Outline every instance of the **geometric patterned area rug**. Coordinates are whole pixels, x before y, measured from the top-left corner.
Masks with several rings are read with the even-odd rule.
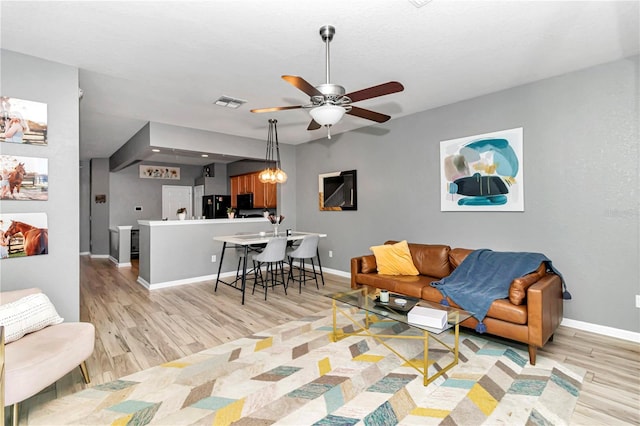
[[[536,366],[530,366],[526,352],[472,334],[460,333],[459,364],[425,388],[421,374],[371,337],[351,336],[334,343],[331,339],[332,317],[329,311],[304,318],[155,367],[34,407],[29,416],[29,425],[81,424],[86,425],[323,425],[478,425],[483,424],[558,425],[569,424],[586,370],[538,356]],[[387,339],[387,343],[404,356],[419,364],[424,346],[418,339]],[[451,355],[431,339],[429,351],[429,373],[433,374],[451,361]],[[405,325],[392,322],[377,322],[370,327],[386,334],[416,334],[415,330]],[[346,332],[353,331],[353,325],[339,314],[339,326]],[[445,332],[438,338],[453,345],[453,333]],[[353,309],[353,315],[361,320],[364,314]]]

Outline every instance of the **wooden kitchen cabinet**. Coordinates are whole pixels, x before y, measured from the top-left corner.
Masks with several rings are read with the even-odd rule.
[[[275,184],[267,184],[259,182],[259,172],[255,172],[247,174],[234,176],[230,177],[230,181],[232,202],[232,207],[237,208],[237,194],[252,193],[254,194],[254,208],[277,208],[277,189]]]

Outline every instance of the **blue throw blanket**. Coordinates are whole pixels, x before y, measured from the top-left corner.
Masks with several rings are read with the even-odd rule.
[[[486,327],[482,322],[494,300],[508,298],[510,285],[513,280],[535,271],[542,262],[546,262],[548,268],[558,275],[565,284],[561,274],[554,269],[550,261],[545,255],[538,253],[514,252],[496,252],[486,249],[472,251],[457,268],[448,276],[438,281],[433,281],[431,285],[439,290],[444,296],[442,304],[448,304],[445,297],[448,297],[465,310],[472,312],[479,323],[475,330],[481,333],[486,331]],[[570,294],[565,290],[563,299],[571,299]]]

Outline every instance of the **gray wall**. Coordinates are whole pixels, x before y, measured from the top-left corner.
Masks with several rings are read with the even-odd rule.
[[[638,141],[639,65],[636,57],[549,79],[391,121],[379,128],[373,127],[297,146],[297,204],[298,228],[326,232],[329,237],[320,241],[323,266],[348,272],[350,257],[368,253],[368,247],[392,239],[406,239],[412,242],[449,244],[453,247],[480,248],[508,251],[531,251],[545,253],[563,274],[574,299],[565,303],[566,318],[640,333],[640,310],[635,307],[635,295],[640,294],[639,257],[639,170]],[[440,199],[439,141],[517,127],[524,127],[525,212],[440,212]],[[318,173],[350,169],[358,169],[358,211],[320,212],[317,205]],[[327,250],[333,250],[334,258],[328,258]]]
[[[90,216],[91,212],[90,197],[91,170],[90,161],[80,161],[79,172],[80,185],[79,204],[79,215],[80,219],[79,228],[79,238],[80,254],[89,254],[91,249],[90,242]]]
[[[109,206],[113,199],[115,194],[110,193],[109,176],[109,160],[105,158],[95,158],[90,161],[91,189],[89,202],[91,214],[90,221],[90,250],[92,255],[105,256],[109,254],[109,226],[110,222],[109,213]],[[106,195],[106,202],[102,203],[96,202],[96,196]]]
[[[130,225],[135,229],[139,228],[137,220],[160,220],[162,212],[162,185],[193,186],[196,178],[202,175],[202,167],[196,166],[144,162],[145,165],[153,165],[176,166],[180,167],[180,180],[148,179],[139,179],[139,169],[138,164],[133,165],[116,172],[109,173],[110,195],[109,209],[110,221],[109,226]],[[143,211],[136,211],[134,206],[143,206]]]
[[[49,254],[0,261],[0,287],[3,291],[33,287],[39,287],[49,296],[61,316],[67,321],[79,320],[79,175],[78,171],[79,137],[78,69],[5,50],[0,50],[1,76],[1,95],[46,103],[48,107],[48,147],[7,143],[0,143],[0,152],[3,154],[49,158],[49,201],[0,201],[0,210],[3,214],[10,213],[43,212],[47,214],[49,235]]]

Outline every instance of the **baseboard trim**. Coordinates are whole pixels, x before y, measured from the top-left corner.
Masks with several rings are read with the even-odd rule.
[[[561,325],[572,328],[620,339],[640,343],[640,333],[615,328],[591,323],[564,318],[561,323]]]
[[[119,268],[124,267],[130,267],[133,265],[129,262],[127,262],[119,263],[118,260],[111,256],[109,256],[109,260],[113,263]]]
[[[111,256],[110,255],[104,254],[105,255],[90,254],[91,259],[92,258],[99,259],[107,259]]]
[[[142,278],[138,276],[137,282],[149,290],[153,290],[172,287],[195,283],[199,282],[212,280],[216,280],[218,274],[212,274],[214,275],[209,275],[194,277],[186,279],[176,280],[157,283],[151,284]],[[230,277],[235,277],[236,273],[235,271],[230,271],[220,275],[221,278]]]
[[[351,276],[350,272],[346,272],[338,270],[333,269],[331,268],[327,268],[323,267],[322,269],[324,274],[324,272],[343,277],[348,278],[352,277]]]

